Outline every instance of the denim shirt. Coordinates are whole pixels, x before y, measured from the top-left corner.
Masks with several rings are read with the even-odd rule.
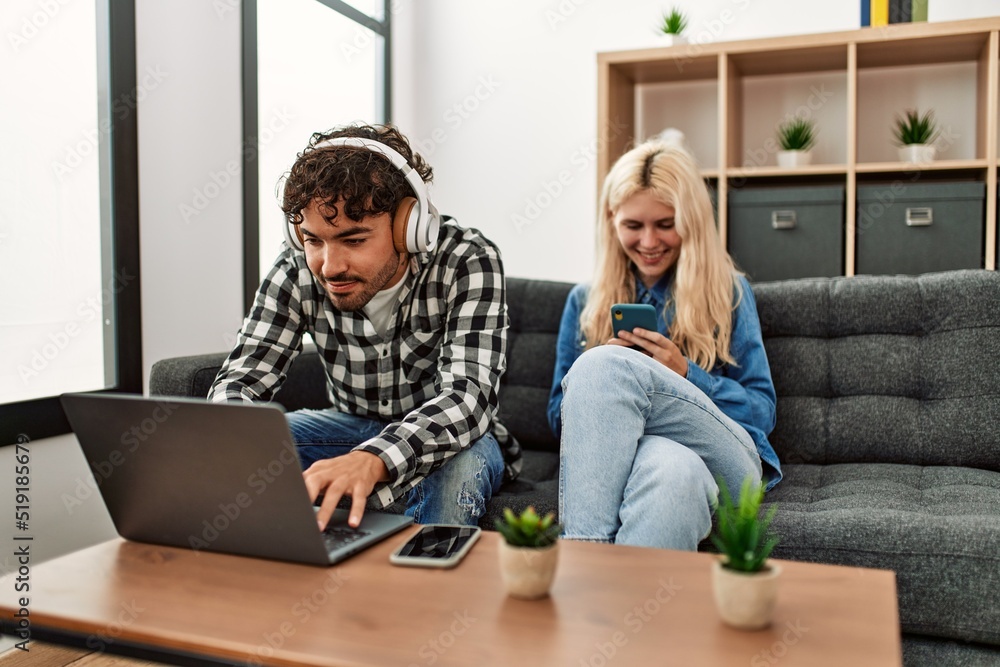
[[[748,282],[741,276],[740,281],[744,295],[734,311],[730,350],[737,364],[733,365],[719,363],[709,373],[688,359],[687,379],[708,396],[721,411],[745,429],[754,441],[763,464],[763,472],[768,491],[781,480],[780,462],[767,437],[775,425],[776,413],[776,396],[765,351],[754,297]],[[586,304],[588,287],[580,283],[569,293],[562,317],[557,343],[557,354],[547,413],[550,426],[557,437],[561,435],[561,407],[563,396],[562,381],[572,365],[586,348],[580,325],[580,316]],[[658,331],[666,337],[675,312],[672,303],[666,310],[674,272],[670,272],[650,289],[636,279],[636,303],[650,304],[656,309]]]

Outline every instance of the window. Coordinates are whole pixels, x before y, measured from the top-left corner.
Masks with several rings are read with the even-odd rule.
[[[138,321],[139,303],[135,113],[134,7],[132,1],[104,0],[41,3],[36,0],[8,0],[0,6],[0,15],[8,28],[0,54],[0,71],[15,103],[0,105],[0,143],[5,147],[0,162],[0,312],[0,349],[4,349],[0,377],[0,445],[70,431],[55,396],[63,392],[107,390],[141,391],[141,358]]]
[[[260,0],[244,3],[244,123],[247,145],[256,149],[245,151],[245,306],[250,307],[261,277],[270,269],[281,247],[283,217],[278,204],[280,180],[314,132],[357,121],[369,123],[385,121],[389,116],[389,26],[387,4],[384,0],[352,0],[349,4],[338,0]]]

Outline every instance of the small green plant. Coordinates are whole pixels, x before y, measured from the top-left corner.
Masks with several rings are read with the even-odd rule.
[[[778,128],[778,137],[782,150],[810,150],[815,143],[816,131],[814,122],[808,119],[796,118],[791,118],[780,124]]]
[[[561,525],[555,522],[555,513],[550,513],[543,517],[539,517],[534,508],[529,506],[518,516],[509,508],[505,508],[503,512],[504,518],[495,520],[495,527],[503,536],[509,545],[519,547],[543,548],[550,546],[556,542],[562,529]]]
[[[931,109],[922,115],[916,110],[906,110],[904,115],[897,115],[893,127],[894,137],[898,146],[904,146],[918,144],[930,144],[938,137],[938,128]]]
[[[668,35],[681,35],[687,26],[688,20],[685,14],[676,7],[672,7],[669,13],[665,13],[659,27],[659,31]]]
[[[719,478],[720,499],[717,511],[717,527],[711,537],[713,543],[725,557],[722,567],[747,573],[759,572],[763,568],[769,555],[778,542],[778,538],[769,533],[769,528],[778,507],[772,506],[761,518],[760,508],[764,495],[764,486],[748,477],[741,487],[738,506],[734,504],[724,479]]]

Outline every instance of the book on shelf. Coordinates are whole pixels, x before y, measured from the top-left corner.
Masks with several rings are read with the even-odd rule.
[[[890,0],[889,5],[889,23],[907,23],[911,22],[912,12],[912,6],[913,0]]]
[[[873,27],[889,25],[889,0],[871,0],[870,12],[871,20],[871,24]]]

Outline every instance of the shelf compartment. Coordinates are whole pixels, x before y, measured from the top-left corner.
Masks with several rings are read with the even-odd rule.
[[[858,68],[903,67],[921,65],[976,61],[989,42],[989,30],[980,30],[961,34],[920,36],[902,39],[885,39],[874,41],[857,41]],[[936,28],[938,24],[927,24]]]
[[[719,168],[718,147],[718,84],[714,81],[683,81],[667,83],[637,85],[635,94],[636,124],[636,143],[643,141],[671,126],[684,132],[686,142],[697,162],[704,169],[715,169]]]
[[[698,45],[681,45],[681,46],[629,53],[618,57],[614,54],[599,54],[599,63],[611,67],[636,84],[643,84],[703,80],[715,80],[718,76],[718,58],[715,54],[703,56]]]
[[[847,139],[848,82],[846,72],[813,71],[804,73],[745,76],[740,79],[739,104],[732,104],[731,113],[738,114],[739,130],[738,140],[739,152],[731,156],[730,168],[775,167],[780,147],[777,138],[777,126],[785,120],[795,117],[814,121],[817,132],[817,140],[813,150],[813,162],[817,165],[847,164]]]
[[[977,136],[977,110],[978,104],[977,65],[974,61],[934,65],[919,65],[903,67],[858,69],[858,126],[857,147],[859,164],[896,161],[897,152],[893,134],[895,117],[908,109],[915,109],[922,114],[932,109],[942,133],[935,143],[938,147],[938,155],[945,160],[963,160],[983,158],[980,146],[986,146]]]
[[[794,48],[774,50],[758,50],[739,52],[731,52],[732,63],[743,76],[759,76],[834,71],[842,71],[847,69],[847,51],[844,44],[809,48]]]

